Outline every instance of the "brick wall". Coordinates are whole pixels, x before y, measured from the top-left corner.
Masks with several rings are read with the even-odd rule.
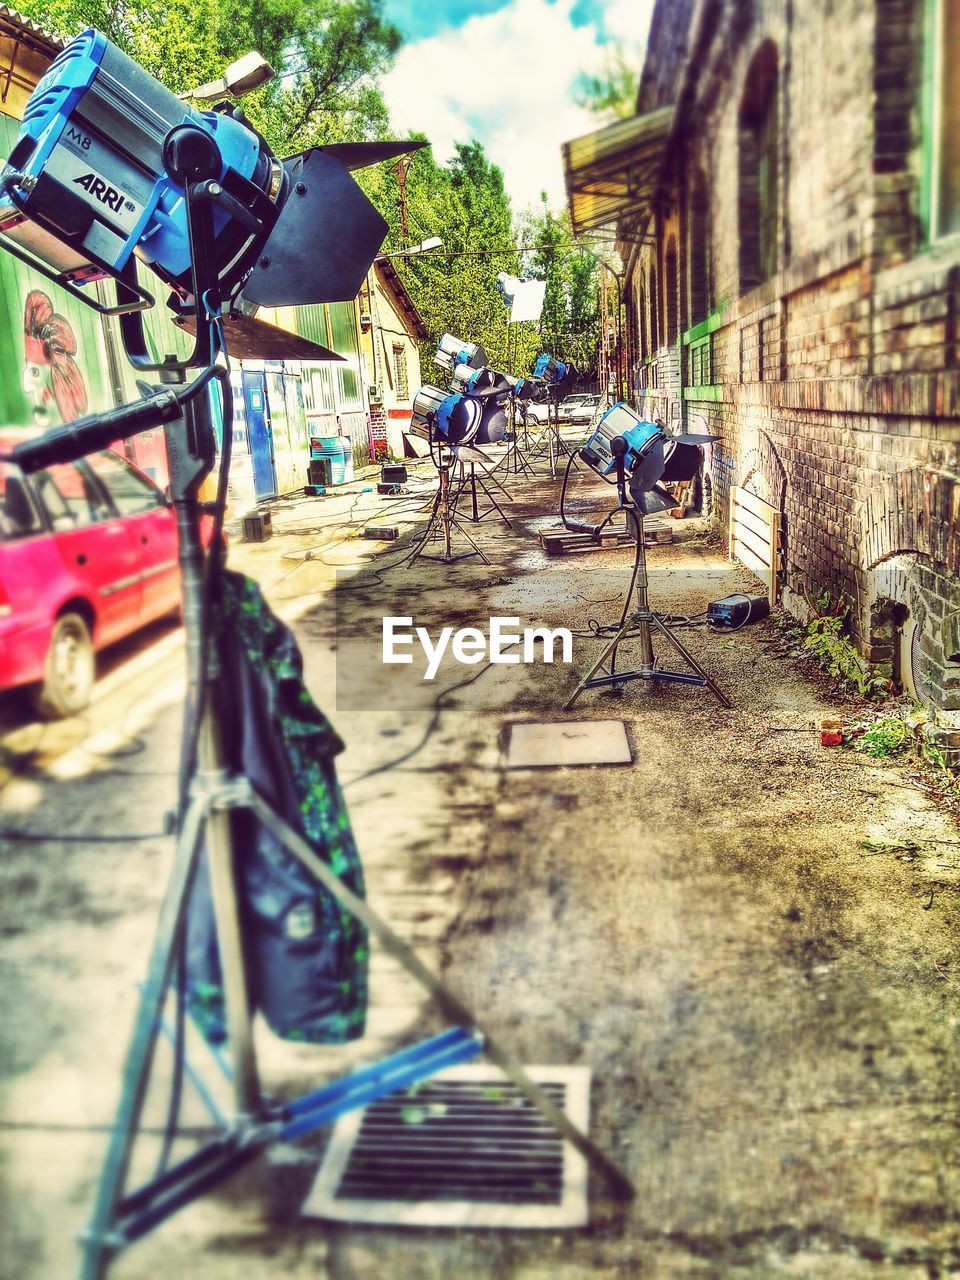
[[[938,738],[953,763],[960,763],[960,445],[960,246],[954,240],[927,247],[922,240],[920,139],[924,0],[813,0],[808,4],[755,0],[751,7],[726,0],[712,36],[688,66],[681,129],[668,163],[652,240],[634,251],[628,265],[637,343],[641,328],[639,282],[654,264],[663,280],[665,239],[690,212],[694,191],[706,237],[712,319],[682,344],[636,351],[655,387],[637,398],[641,412],[723,434],[711,461],[716,515],[724,523],[731,484],[750,485],[781,510],[784,548],[781,600],[800,616],[822,591],[848,603],[854,637],[866,654],[898,676],[911,676],[936,717]],[[752,214],[741,190],[745,107],[761,55],[777,78],[777,270],[757,286],[745,272],[741,221]],[[678,233],[681,306],[704,286],[689,279],[688,242]]]
[[[387,414],[383,404],[372,404],[370,411],[370,424],[375,456],[387,455],[389,449],[388,438]]]

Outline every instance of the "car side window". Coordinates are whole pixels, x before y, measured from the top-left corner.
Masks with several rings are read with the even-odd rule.
[[[119,456],[110,452],[103,452],[87,458],[87,462],[108,492],[112,501],[120,515],[132,515],[156,509],[162,502],[162,495],[155,485],[137,472]]]
[[[31,497],[28,485],[16,467],[9,464],[0,463],[0,543],[40,534],[44,528],[42,518]]]
[[[55,532],[62,532],[87,526],[109,517],[111,513],[96,489],[91,477],[75,464],[57,464],[35,474],[34,488]]]

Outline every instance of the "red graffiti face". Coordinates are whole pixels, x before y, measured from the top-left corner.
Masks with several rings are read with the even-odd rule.
[[[87,390],[82,372],[76,362],[77,344],[72,327],[66,319],[54,312],[51,300],[43,291],[33,290],[26,296],[24,312],[24,369],[21,381],[22,388],[33,404],[35,421],[49,421],[54,405],[61,420],[67,422],[84,414],[88,401]]]

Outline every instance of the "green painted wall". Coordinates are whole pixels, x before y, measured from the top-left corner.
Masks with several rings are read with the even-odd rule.
[[[64,420],[57,401],[57,391],[62,405],[78,404],[85,398],[84,413],[111,407],[114,402],[109,379],[100,318],[94,313],[7,253],[0,253],[0,425],[29,425],[43,420],[23,387],[25,372],[25,307],[29,294],[42,293],[50,302],[34,306],[37,336],[47,340],[47,349],[56,363],[36,362],[28,380],[35,389],[36,398],[42,401],[42,412],[50,426]],[[8,155],[20,127],[15,120],[0,115],[0,154]]]
[[[106,320],[9,254],[0,252],[0,425],[53,424],[64,420],[61,407],[77,406],[84,397],[86,405],[68,416],[105,409],[116,404],[103,325],[110,324],[125,399],[136,399],[135,373],[124,357],[117,322]],[[147,286],[156,296],[158,305],[144,316],[149,347],[158,355],[169,352],[186,353],[190,340],[170,322],[164,304],[168,290],[152,275]],[[34,333],[45,345],[53,363],[42,361],[28,372],[26,380],[33,390],[33,398],[24,388],[26,362],[25,341],[25,308],[29,295],[43,294],[50,306],[35,297],[31,312],[35,319]],[[8,155],[18,134],[19,122],[0,114],[0,155]],[[34,398],[42,401],[39,412],[35,409]],[[112,298],[112,285],[107,284],[107,295]]]

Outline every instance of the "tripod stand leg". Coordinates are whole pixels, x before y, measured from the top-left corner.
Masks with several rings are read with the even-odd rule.
[[[490,496],[485,482],[488,481],[498,488],[506,501],[513,501],[512,496],[505,485],[496,474],[497,471],[507,455],[495,467],[485,470],[481,470],[480,481],[481,488]]]
[[[262,1102],[254,1046],[241,932],[241,921],[235,874],[234,852],[229,813],[225,808],[214,807],[207,820],[207,855],[225,997],[227,1029],[232,1061],[235,1104],[238,1117],[251,1118],[260,1111]],[[199,744],[199,754],[202,771],[200,777],[215,784],[225,781],[224,758],[216,715],[209,710],[204,715]],[[209,693],[210,701],[217,696],[217,686],[215,682]]]
[[[206,801],[199,797],[192,800],[185,815],[177,845],[174,866],[162,905],[148,972],[125,1064],[121,1096],[100,1180],[93,1218],[86,1234],[80,1280],[102,1280],[113,1255],[123,1242],[110,1238],[122,1194],[145,1095],[162,1013],[175,961],[175,949],[196,867],[206,816]]]
[[[436,521],[440,505],[441,493],[439,489],[433,499],[431,509],[426,528],[417,546],[406,562],[408,568],[423,552]]]
[[[449,540],[449,530],[454,527],[466,540],[485,564],[490,564],[489,559],[461,524],[456,518],[451,518],[447,531]],[[448,540],[447,558],[451,558]]]
[[[728,709],[732,708],[731,702],[668,626],[655,614],[651,614],[651,621],[680,654],[685,661],[702,680],[704,684],[721,704]]]
[[[508,528],[512,528],[511,523],[497,500],[492,493],[487,487],[482,479],[478,482],[484,494],[492,505],[492,509],[496,511]],[[503,487],[502,485],[498,485],[503,491],[508,501],[512,501],[511,497]]]
[[[509,530],[513,527],[508,517],[493,494],[487,487],[482,478],[477,478],[473,492],[473,514],[470,518],[472,523],[482,522],[496,512]],[[481,491],[490,504],[487,510],[480,514],[478,507],[477,488]],[[512,500],[508,494],[508,500]]]
[[[381,946],[427,989],[443,1011],[459,1025],[476,1027],[483,1035],[485,1052],[556,1130],[575,1147],[604,1179],[613,1197],[622,1200],[632,1198],[636,1191],[623,1172],[559,1109],[498,1044],[482,1031],[472,1013],[367,904],[350,891],[316,855],[310,845],[254,792],[247,803],[254,813],[346,908],[377,938]]]
[[[582,678],[574,691],[562,706],[562,711],[570,708],[578,698],[603,665],[609,655],[614,654],[625,635],[631,628],[633,624],[633,616],[623,621],[617,632],[603,649],[586,675]]]

